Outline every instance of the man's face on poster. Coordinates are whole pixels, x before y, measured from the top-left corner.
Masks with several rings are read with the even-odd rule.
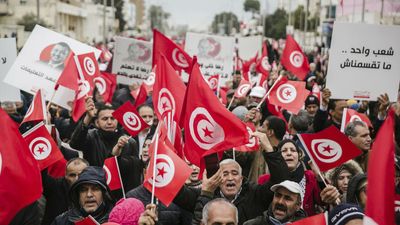
[[[66,46],[60,44],[57,44],[52,48],[51,52],[51,56],[50,63],[55,64],[60,64],[64,62],[67,57],[69,53],[69,48]]]

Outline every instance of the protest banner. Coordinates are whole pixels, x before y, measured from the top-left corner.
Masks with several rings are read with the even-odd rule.
[[[331,90],[333,99],[348,99],[371,100],[375,101],[380,94],[387,93],[391,101],[397,100],[400,78],[400,65],[396,62],[400,62],[400,55],[395,52],[400,50],[400,42],[397,40],[400,35],[400,28],[397,26],[391,26],[363,24],[335,23],[333,30],[332,45],[331,45],[326,85]]]
[[[147,79],[152,68],[152,43],[146,41],[130,38],[116,37],[115,51],[114,54],[112,72],[113,74],[117,74],[117,82],[120,83],[130,85],[134,82],[140,84]]]
[[[0,41],[0,50],[1,48],[0,57],[0,102],[5,101],[21,101],[19,89],[9,85],[9,84],[4,83],[3,80],[5,77],[8,71],[15,60],[17,56],[16,39],[14,38],[1,38]]]
[[[259,57],[261,55],[262,45],[262,36],[250,36],[248,37],[239,37],[238,40],[237,46],[240,59],[241,59],[246,61],[253,57],[258,53]]]
[[[220,85],[225,87],[225,82],[231,78],[233,70],[234,48],[235,41],[233,37],[226,37],[187,32],[186,36],[185,51],[191,56],[197,56],[201,71],[205,78],[207,79],[211,76],[216,74],[220,74]],[[183,77],[184,80],[187,80],[187,77]]]
[[[72,53],[79,54],[94,52],[97,59],[100,55],[101,51],[95,48],[40,26],[36,25],[17,58],[5,77],[4,82],[27,92],[33,94],[40,88],[43,88],[46,100],[50,100],[54,92],[54,88],[57,81],[63,70],[67,60],[71,57]],[[74,91],[60,86],[51,102],[61,106],[67,109],[71,109],[71,104],[75,95]]]

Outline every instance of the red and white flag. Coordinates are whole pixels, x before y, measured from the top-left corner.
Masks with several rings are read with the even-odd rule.
[[[140,116],[136,109],[130,102],[131,101],[127,101],[121,106],[112,113],[113,117],[118,121],[131,136],[136,136],[143,130],[149,126]]]
[[[59,85],[63,86],[74,91],[78,91],[79,87],[78,81],[80,80],[76,64],[74,59],[75,55],[73,52],[72,54],[70,54],[66,60],[66,65],[58,79],[54,89],[57,90]]]
[[[249,122],[245,124],[249,135],[249,139],[247,144],[237,147],[233,148],[237,151],[248,152],[253,151],[257,151],[259,148],[259,140],[255,137],[253,136],[252,138],[251,136],[255,131],[255,127],[253,123]]]
[[[184,161],[175,154],[172,148],[171,144],[167,144],[163,141],[156,138],[155,142],[151,144],[153,149],[155,144],[159,145],[155,151],[152,151],[150,162],[144,181],[144,187],[152,193],[152,186],[154,181],[154,194],[162,203],[168,207],[191,174],[192,170]],[[155,168],[155,177],[153,177],[153,171]],[[169,141],[166,138],[165,141]]]
[[[142,84],[144,84],[144,86],[147,94],[148,93],[150,92],[153,91],[153,88],[155,81],[156,74],[155,73],[156,66],[155,66],[152,71],[153,72],[150,72],[146,80],[144,80]]]
[[[63,156],[57,145],[52,138],[46,128],[43,122],[41,122],[23,134],[24,139],[27,144],[32,155],[36,159],[41,170],[45,169],[49,166],[63,158]]]
[[[39,199],[42,193],[42,184],[40,171],[36,161],[32,156],[28,147],[21,135],[15,122],[11,120],[7,113],[0,109],[0,123],[2,127],[0,130],[1,141],[0,142],[0,218],[0,224],[9,224],[10,222],[19,210]]]
[[[377,224],[381,225],[386,224],[395,224],[394,202],[395,200],[395,163],[394,159],[395,151],[394,133],[395,121],[395,115],[394,110],[390,109],[387,117],[382,126],[379,130],[369,156],[368,166],[367,179],[368,183],[367,200],[365,211],[364,224],[366,225]]]
[[[307,74],[310,70],[308,61],[307,57],[303,52],[299,45],[298,44],[293,38],[291,35],[287,35],[285,48],[284,49],[281,58],[281,63],[286,69],[287,70],[291,72],[295,75],[301,80],[303,80],[306,78]]]
[[[239,98],[246,97],[247,93],[251,90],[251,84],[248,80],[242,79],[239,85],[235,91],[234,96],[235,98]]]
[[[84,219],[77,221],[73,224],[78,225],[100,225],[90,214],[89,216],[84,218]]]
[[[298,112],[304,105],[305,100],[309,94],[309,91],[305,87],[305,82],[295,81],[287,81],[285,82],[281,82],[273,87],[268,97],[271,104],[284,108],[293,113],[297,114]]]
[[[245,124],[222,105],[214,94],[209,88],[200,71],[198,64],[194,58],[193,69],[189,79],[184,104],[183,123],[185,142],[184,151],[188,160],[194,164],[200,166],[200,162],[202,157],[213,153],[226,150],[236,146],[240,146],[248,143],[249,136]]]
[[[122,188],[122,181],[119,169],[117,158],[115,155],[114,157],[108,158],[104,161],[103,169],[104,169],[106,176],[106,180],[108,187],[109,185],[110,190],[117,190]]]
[[[308,217],[304,219],[299,220],[289,224],[292,225],[328,225],[328,218],[327,213],[323,213]]]
[[[219,75],[217,74],[215,75],[213,75],[208,78],[207,81],[211,90],[214,92],[216,92],[218,88],[219,84]]]
[[[269,73],[271,69],[271,65],[269,64],[268,57],[268,52],[265,44],[264,44],[262,49],[262,53],[261,57],[257,62],[256,67],[256,71],[264,75],[264,76],[267,81],[269,74]],[[262,86],[261,84],[260,86]]]
[[[110,73],[105,72],[101,72],[100,71],[99,76],[95,77],[93,80],[98,92],[103,98],[106,103],[111,103],[114,92],[116,88],[117,83],[116,80],[116,76]]]
[[[136,91],[136,90],[131,91],[131,95],[135,98],[134,107],[136,108],[145,103],[146,102],[148,93],[146,89],[146,84],[143,82],[137,92]],[[132,93],[135,92],[137,93]]]
[[[95,47],[100,50],[101,50],[101,53],[99,58],[101,62],[107,62],[111,61],[113,55],[112,54],[108,49],[106,45],[106,44],[102,43],[104,44],[98,45]]]
[[[258,55],[258,51],[254,57],[249,59],[249,60],[244,62],[242,67],[243,79],[248,80],[246,81],[250,81],[249,73],[252,66],[256,66]]]
[[[359,113],[355,110],[346,108],[344,108],[342,119],[341,128],[341,132],[345,132],[344,131],[346,127],[349,123],[357,120],[360,121],[364,122],[368,127],[372,127],[372,124],[368,116],[363,113]]]
[[[22,124],[26,122],[35,121],[42,121],[46,119],[46,108],[45,101],[43,93],[41,89],[39,89],[36,93],[30,106],[27,111],[25,116],[22,122],[20,123]]]
[[[153,32],[153,62],[152,60],[153,67],[158,64],[158,61],[161,54],[165,55],[166,58],[175,70],[183,70],[188,73],[190,73],[192,61],[192,59],[182,48],[156,29],[154,29]]]
[[[296,134],[310,157],[319,169],[323,172],[338,166],[342,164],[347,161],[356,157],[362,153],[345,135],[338,130],[335,126],[331,125],[331,126],[319,132],[311,134]]]

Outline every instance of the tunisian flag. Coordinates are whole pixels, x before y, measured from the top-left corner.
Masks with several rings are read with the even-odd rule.
[[[136,109],[131,103],[132,102],[128,101],[121,106],[112,113],[113,117],[120,123],[131,136],[136,136],[143,130],[149,126],[140,116]]]
[[[158,64],[159,57],[160,53],[165,55],[167,59],[171,64],[175,70],[183,70],[188,73],[190,73],[192,61],[192,58],[178,45],[164,35],[160,32],[154,28],[153,33],[153,62],[152,60],[153,67]]]
[[[307,74],[310,70],[308,61],[307,57],[303,52],[299,45],[298,44],[293,38],[291,35],[287,35],[285,48],[284,49],[281,58],[281,63],[287,70],[291,72],[295,75],[301,80],[304,80]]]
[[[372,127],[371,121],[370,120],[367,115],[366,115],[362,113],[358,113],[356,110],[345,108],[343,112],[341,128],[341,132],[345,132],[344,131],[346,127],[349,123],[354,121],[357,120],[364,122],[368,127]]]
[[[243,79],[248,80],[246,81],[250,81],[249,74],[248,74],[250,70],[252,65],[254,65],[255,66],[257,61],[258,55],[258,51],[257,54],[252,58],[247,61],[244,62],[242,68]]]
[[[66,65],[63,70],[57,81],[55,88],[55,90],[57,90],[59,85],[63,86],[72,90],[77,91],[79,88],[78,79],[79,81],[79,76],[75,61],[74,59],[75,55],[73,52],[68,58],[66,61]]]
[[[235,91],[234,96],[236,98],[246,97],[247,93],[251,90],[251,84],[248,80],[242,79],[239,85]]]
[[[150,148],[153,149],[151,156],[150,163],[148,167],[144,181],[144,187],[152,193],[153,178],[154,180],[154,194],[162,203],[168,207],[175,197],[178,192],[184,184],[187,179],[191,175],[192,170],[184,161],[175,154],[171,143],[165,143],[170,141],[167,139],[161,140],[161,138],[156,137],[156,141],[151,144]],[[155,177],[153,177],[153,172],[155,169]],[[158,145],[156,149],[154,145]]]
[[[218,88],[219,84],[219,75],[217,74],[215,75],[210,76],[207,80],[207,82],[209,85],[210,89],[214,92],[216,92]]]
[[[395,114],[392,109],[388,111],[388,116],[379,131],[373,144],[369,157],[368,165],[372,165],[368,167],[368,183],[367,200],[365,212],[364,224],[395,224],[394,218],[395,218],[394,210],[395,190],[395,167],[394,169],[395,161],[394,162],[395,149],[394,138]]]
[[[323,172],[338,166],[342,164],[347,161],[356,157],[362,153],[345,135],[338,130],[335,126],[331,125],[331,126],[319,132],[311,134],[296,134],[310,157],[319,169]]]
[[[267,80],[269,75],[269,71],[271,70],[271,65],[269,64],[268,57],[268,52],[265,44],[264,43],[262,50],[262,54],[261,58],[257,61],[256,67],[256,71],[263,74],[265,78],[265,80]],[[259,85],[262,86],[262,84]]]
[[[104,161],[104,163],[103,168],[105,172],[106,176],[106,180],[108,187],[109,185],[110,190],[117,190],[122,188],[122,183],[119,168],[117,158],[116,156],[108,158]]]
[[[104,72],[100,72],[98,76],[93,79],[93,80],[98,92],[103,98],[106,103],[111,103],[114,92],[116,88],[117,83],[116,80],[116,76],[110,73]]]
[[[138,94],[134,93],[136,90],[131,91],[131,96],[135,98],[134,107],[136,108],[140,106],[141,105],[146,102],[147,98],[147,93],[145,85],[145,83],[143,82],[140,87],[137,93]]]
[[[202,157],[216,152],[226,150],[236,146],[240,146],[248,143],[249,136],[245,124],[221,104],[218,99],[209,88],[200,71],[199,66],[194,59],[193,69],[190,75],[185,98],[183,118],[182,120],[184,129],[185,145],[184,147],[185,155],[190,162],[200,167],[200,162]]]
[[[285,82],[281,82],[274,86],[270,92],[269,99],[270,103],[277,106],[281,106],[283,108],[296,114],[297,114],[299,110],[303,107],[305,100],[309,94],[309,91],[305,87],[305,82],[295,81],[287,81]]]
[[[25,116],[23,121],[20,123],[22,124],[26,122],[35,121],[42,121],[46,119],[46,107],[44,98],[43,93],[41,89],[39,89],[36,93],[32,102]]]
[[[9,224],[18,211],[40,198],[42,191],[42,186],[40,170],[27,145],[19,132],[17,124],[11,120],[7,113],[0,109],[0,123],[2,127],[0,130],[1,141],[0,142],[0,218],[0,224]]]
[[[253,123],[249,122],[247,124],[246,122],[246,127],[249,134],[249,139],[247,144],[237,147],[233,148],[237,151],[248,152],[253,151],[257,151],[259,148],[259,140],[255,137],[253,136],[252,138],[251,136],[255,131],[256,129]]]
[[[23,134],[24,139],[28,146],[30,151],[33,156],[37,161],[40,169],[42,170],[63,158],[63,156],[57,145],[54,141],[47,130],[43,122],[41,122]]]

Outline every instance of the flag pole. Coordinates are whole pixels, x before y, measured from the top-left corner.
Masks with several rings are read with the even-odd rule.
[[[266,99],[269,95],[271,91],[275,86],[282,77],[282,75],[279,75],[279,77],[277,79],[268,91],[264,96],[260,102],[257,106],[257,107],[255,108],[260,109],[261,105]]]
[[[151,204],[154,204],[154,200],[155,186],[156,170],[156,166],[157,152],[158,148],[159,134],[159,130],[157,129],[155,140],[155,146],[153,156],[153,172],[152,187]]]
[[[217,97],[219,100],[220,94],[220,75],[218,72],[217,76],[218,75],[217,90]]]
[[[235,96],[233,95],[231,100],[227,108],[229,110],[234,100]]]
[[[233,153],[233,160],[235,160],[236,162],[235,149],[235,148],[232,149]]]
[[[123,184],[121,175],[118,162],[117,157],[118,156],[114,156],[115,161],[117,166],[118,173],[119,179],[120,177],[121,186],[122,190],[123,198],[126,199],[124,187],[124,184]]]

